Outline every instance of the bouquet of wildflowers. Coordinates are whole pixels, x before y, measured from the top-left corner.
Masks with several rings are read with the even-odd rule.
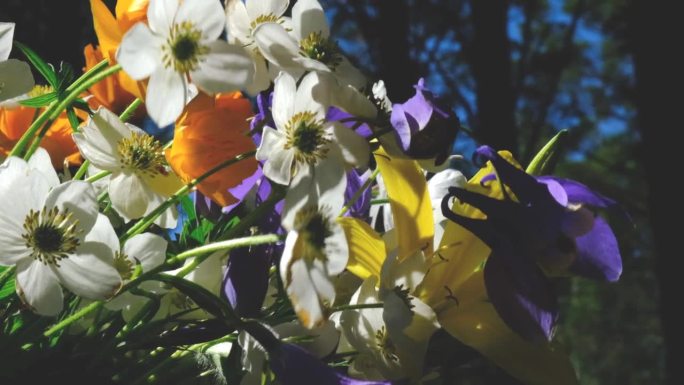
[[[401,102],[388,100],[383,80],[366,78],[331,40],[325,13],[317,0],[228,0],[224,6],[219,0],[119,0],[113,14],[101,0],[90,0],[99,45],[85,47],[86,68],[80,76],[69,65],[51,66],[29,47],[13,42],[26,60],[9,59],[15,24],[0,22],[0,349],[3,383],[38,383],[46,380],[106,384],[442,384],[443,361],[433,359],[443,351],[462,354],[473,350],[524,384],[577,384],[576,374],[563,348],[553,340],[559,310],[554,285],[569,274],[615,282],[622,268],[616,237],[601,213],[616,203],[578,182],[550,176],[561,136],[554,138],[526,167],[505,150],[479,146],[472,161],[479,170],[470,180],[453,167],[451,152],[461,125],[452,110],[418,78],[414,96]]]

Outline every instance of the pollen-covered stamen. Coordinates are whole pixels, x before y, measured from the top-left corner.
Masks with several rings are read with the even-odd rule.
[[[264,14],[260,15],[250,22],[250,33],[254,33],[253,32],[260,24],[265,23],[271,22],[280,23],[282,22],[282,19],[272,13],[268,14]]]
[[[131,259],[129,259],[127,255],[121,252],[117,251],[114,257],[114,266],[119,274],[123,280],[129,280],[133,275],[135,267]]]
[[[285,149],[295,148],[295,160],[302,163],[315,164],[320,159],[324,158],[327,154],[328,150],[327,145],[330,141],[326,134],[323,120],[316,120],[316,115],[312,112],[307,111],[296,114],[290,119],[285,128],[287,137]]]
[[[397,354],[397,350],[396,346],[389,336],[384,326],[376,332],[375,336],[376,342],[376,346],[379,351],[382,355],[387,361],[399,362],[399,357]]]
[[[302,247],[302,257],[311,262],[315,260],[327,261],[327,256],[325,252],[325,245],[326,239],[332,235],[331,224],[331,219],[323,213],[315,206],[310,206],[299,210],[295,217],[294,225],[294,229],[299,233],[300,237],[299,241]]]
[[[117,150],[120,157],[121,167],[134,170],[138,172],[143,172],[153,176],[164,172],[165,159],[161,143],[149,135],[143,133],[133,132],[131,136],[123,139],[119,141]]]
[[[200,44],[202,33],[192,22],[184,21],[185,22],[173,25],[166,43],[162,47],[163,54],[162,61],[166,68],[173,68],[176,72],[183,73],[188,73],[196,69],[202,59],[209,51],[209,47]]]
[[[30,98],[34,98],[36,97],[45,95],[49,93],[53,92],[53,88],[51,86],[47,85],[35,85],[27,95]]]
[[[323,63],[330,68],[334,70],[342,61],[342,57],[337,43],[327,38],[323,37],[321,32],[311,32],[309,35],[300,41],[300,53],[305,56]]]
[[[31,257],[47,265],[48,264],[59,266],[59,261],[68,257],[69,254],[73,253],[80,244],[78,235],[82,231],[77,227],[78,221],[68,209],[60,210],[56,207],[49,210],[44,208],[40,211],[31,210],[25,219],[23,227],[25,232],[22,236],[28,248],[32,250]]]

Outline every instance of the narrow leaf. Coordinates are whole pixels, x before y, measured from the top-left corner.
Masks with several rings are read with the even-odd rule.
[[[52,67],[41,58],[37,53],[27,46],[19,42],[14,41],[14,44],[22,51],[29,61],[36,69],[54,89],[58,90],[58,80],[57,75]]]
[[[50,92],[45,94],[32,98],[19,101],[20,104],[24,106],[38,108],[43,107],[48,105],[57,99],[57,92]]]
[[[567,130],[562,130],[552,138],[535,156],[527,167],[526,172],[532,175],[544,175],[552,173],[559,157],[567,134]]]

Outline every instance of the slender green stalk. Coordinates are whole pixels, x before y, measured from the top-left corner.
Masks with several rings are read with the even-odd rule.
[[[281,237],[277,234],[266,234],[226,240],[209,244],[185,251],[168,260],[169,264],[182,261],[188,258],[206,254],[222,250],[230,250],[236,248],[266,244],[275,243],[281,240]]]
[[[341,305],[331,308],[330,312],[332,313],[347,310],[365,309],[374,308],[382,308],[384,305],[384,303],[367,303],[363,304],[353,304]]]
[[[365,190],[369,188],[372,183],[377,177],[380,172],[380,168],[376,168],[369,177],[359,189],[354,194],[346,205],[342,209],[339,215],[341,217],[349,211],[350,207],[354,205],[364,192]]]
[[[149,227],[157,218],[162,213],[170,207],[175,204],[185,195],[205,179],[224,168],[229,166],[254,155],[257,151],[250,151],[224,161],[188,183],[182,187],[149,214],[143,218],[128,230],[123,236],[121,241],[123,242],[133,236],[139,234]]]
[[[82,178],[85,174],[90,164],[90,160],[85,159],[81,165],[72,178],[72,180],[78,180]]]
[[[373,205],[386,204],[390,203],[390,200],[386,198],[382,199],[377,199],[371,200],[370,204]]]
[[[4,285],[4,284],[11,276],[15,271],[16,269],[16,265],[11,265],[13,266],[8,267],[1,273],[0,274],[0,286]]]
[[[87,71],[66,88],[66,91],[69,92],[79,87],[86,81],[94,75],[103,69],[106,68],[109,63],[107,59],[103,59],[102,61],[98,63]]]
[[[109,171],[103,170],[94,175],[91,176],[85,179],[85,181],[91,183],[99,180],[111,174],[111,171]]]
[[[84,316],[97,309],[104,305],[105,301],[97,301],[91,303],[53,326],[42,334],[48,338],[67,327]]]
[[[103,79],[121,70],[121,67],[118,63],[108,68],[97,73],[86,80],[82,81],[78,78],[75,83],[79,83],[78,87],[72,88],[65,98],[61,100],[53,102],[43,113],[38,116],[16,144],[8,156],[20,156],[31,140],[35,137],[38,130],[46,124],[51,125],[54,120],[58,117],[60,113],[70,105],[82,92]],[[27,154],[26,159],[32,154]]]

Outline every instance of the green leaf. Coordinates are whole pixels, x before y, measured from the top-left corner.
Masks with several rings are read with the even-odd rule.
[[[24,106],[38,108],[46,106],[52,102],[57,99],[57,93],[53,91],[36,97],[19,101],[20,104]]]
[[[36,69],[55,90],[58,90],[58,79],[53,67],[40,58],[37,53],[27,46],[19,42],[15,41],[14,44],[22,51],[29,61]]]
[[[150,279],[161,281],[169,284],[186,295],[201,308],[220,319],[228,320],[232,324],[239,322],[239,318],[234,313],[227,302],[221,299],[201,286],[180,277],[166,274],[157,274]]]
[[[4,283],[0,282],[1,287],[0,288],[0,300],[1,300],[15,293],[15,279],[12,278],[14,277],[8,277],[8,278]]]
[[[558,160],[567,135],[567,130],[562,130],[552,138],[535,156],[527,167],[526,172],[532,175],[544,175],[552,173]]]

